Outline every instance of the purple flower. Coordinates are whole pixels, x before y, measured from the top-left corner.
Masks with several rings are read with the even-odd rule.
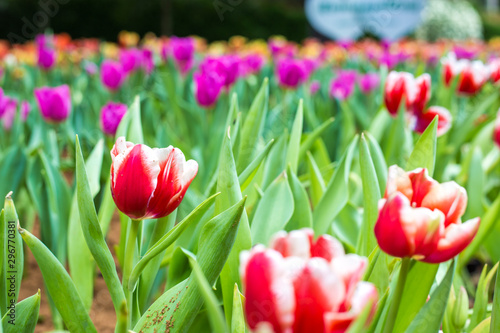
[[[97,65],[94,63],[90,61],[85,61],[84,64],[84,69],[88,75],[92,76],[95,75],[98,71],[99,70]]]
[[[120,51],[119,60],[122,66],[124,72],[127,74],[136,70],[141,67],[143,59],[143,54],[140,49],[134,48],[130,48],[132,49],[125,49]]]
[[[9,97],[5,96],[3,104],[4,102],[3,109],[4,107],[2,118],[2,123],[5,130],[10,130],[12,127],[15,117],[18,105],[18,101],[16,99]]]
[[[393,54],[387,51],[384,51],[382,55],[378,58],[378,64],[381,65],[385,65],[389,70],[393,68],[400,62],[401,56],[400,54]]]
[[[473,49],[468,49],[459,45],[455,45],[453,48],[453,52],[455,55],[457,59],[463,59],[472,60],[476,57],[477,53],[477,50]]]
[[[224,85],[225,79],[215,71],[203,71],[201,72],[197,72],[194,74],[195,90],[195,96],[197,101],[199,105],[203,107],[208,108],[212,107],[216,102],[219,96]]]
[[[107,88],[111,90],[115,90],[119,89],[122,85],[124,81],[126,74],[121,63],[110,60],[104,60],[101,65],[101,78],[102,82]]]
[[[307,69],[303,61],[299,59],[294,59],[284,58],[278,62],[277,69],[277,74],[278,80],[280,85],[286,88],[296,89],[300,85],[306,80],[307,76]]]
[[[244,74],[254,74],[259,72],[262,68],[264,64],[265,60],[263,56],[259,54],[255,53],[254,54],[250,54],[244,57],[243,61],[242,63],[244,68],[243,70]]]
[[[315,80],[311,82],[309,89],[311,95],[314,95],[320,90],[321,86],[319,81],[317,80]]]
[[[232,55],[225,55],[217,58],[213,57],[206,57],[200,66],[201,71],[204,73],[215,72],[216,74],[224,79],[224,87],[228,88],[236,81],[239,76],[240,72],[240,64],[241,60],[238,56]]]
[[[53,45],[52,37],[44,35],[38,35],[35,40],[37,48],[37,63],[39,67],[45,70],[49,70],[54,66],[56,59],[56,52]]]
[[[153,70],[155,66],[153,57],[153,53],[150,49],[144,48],[142,51],[142,66],[144,70],[147,74],[150,74]]]
[[[57,87],[42,87],[34,90],[34,94],[39,108],[43,117],[49,122],[59,123],[67,119],[71,110],[71,95],[69,85],[62,85]]]
[[[195,40],[190,37],[181,38],[175,37],[170,38],[170,46],[172,53],[173,58],[178,69],[184,75],[188,73],[191,69],[193,65],[194,61],[195,45]]]
[[[343,71],[339,71],[339,75],[336,79],[332,80],[330,87],[330,93],[332,97],[341,101],[345,100],[353,93],[357,75],[357,72],[352,70],[347,70]]]
[[[363,93],[367,94],[371,92],[379,86],[380,82],[380,78],[378,74],[379,73],[366,73],[368,74],[362,75],[359,79],[358,84],[360,88],[360,89]]]
[[[20,112],[21,114],[21,118],[24,123],[26,121],[28,116],[31,111],[31,106],[29,102],[25,100],[21,104]]]
[[[114,136],[121,121],[127,111],[127,105],[119,103],[109,102],[102,107],[101,111],[100,120],[100,124],[102,129],[105,134],[110,136]]]

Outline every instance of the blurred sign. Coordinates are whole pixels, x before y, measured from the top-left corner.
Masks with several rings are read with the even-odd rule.
[[[383,38],[394,40],[412,32],[416,28],[420,22],[421,14],[426,2],[425,0],[306,0],[305,5],[305,9],[307,17],[310,23],[317,31],[326,36],[338,40],[353,40],[359,37],[365,32],[369,32]]]

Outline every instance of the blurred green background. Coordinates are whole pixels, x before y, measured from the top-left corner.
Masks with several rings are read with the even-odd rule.
[[[241,35],[251,38],[267,38],[272,35],[281,34],[292,40],[300,41],[307,37],[315,35],[304,14],[304,0],[37,0],[0,0],[0,39],[16,36],[22,39],[31,39],[32,30],[42,31],[46,28],[50,28],[55,32],[67,32],[74,37],[94,37],[114,41],[121,30],[135,31],[142,35],[149,31],[159,35],[173,35],[183,36],[193,34],[203,36],[210,41],[227,39],[234,35]],[[481,32],[485,39],[500,35],[500,17],[498,13],[498,0],[477,0],[468,2],[479,12],[481,20],[480,26]],[[446,2],[446,8],[466,0],[429,0],[429,2]],[[455,14],[456,18],[462,14]]]

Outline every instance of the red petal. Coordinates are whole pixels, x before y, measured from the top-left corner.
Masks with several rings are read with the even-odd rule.
[[[320,333],[324,332],[325,327],[324,316],[326,312],[337,311],[339,306],[343,303],[345,296],[345,289],[342,281],[338,278],[329,265],[327,261],[321,258],[311,258],[306,265],[295,279],[294,283],[296,303],[295,318],[293,329],[293,333],[307,333],[311,332]]]
[[[388,199],[387,198],[395,193],[399,192],[406,196],[410,200],[412,200],[413,194],[413,190],[412,183],[407,172],[406,173],[403,169],[396,165],[394,165],[390,167],[389,166],[387,183],[386,190],[384,198]]]
[[[438,115],[438,121],[437,136],[440,136],[446,133],[451,127],[452,117],[450,112],[446,108],[438,106],[432,106],[424,112],[416,114],[414,118],[415,122],[412,129],[418,133],[423,133],[434,119]]]
[[[248,324],[251,329],[255,329],[259,323],[267,322],[271,325],[275,333],[287,332],[291,327],[294,319],[295,301],[293,287],[291,279],[287,277],[286,264],[281,255],[277,252],[273,250],[267,250],[262,246],[257,246],[248,253],[247,251],[248,258],[241,260],[242,270],[244,273],[242,277],[245,288],[245,313]]]
[[[111,169],[112,183],[111,189],[114,200],[119,210],[133,219],[140,219],[147,218],[146,213],[151,196],[157,185],[157,177],[160,171],[159,163],[155,158],[151,148],[141,144],[136,145],[131,148],[122,149],[125,146],[123,141],[119,139],[112,151],[112,155],[113,161]]]
[[[480,222],[480,218],[476,218],[461,224],[452,224],[446,228],[444,236],[440,239],[436,251],[421,261],[429,263],[440,263],[451,259],[457,255],[469,245],[475,236],[478,230]]]
[[[347,295],[346,299],[349,299],[355,290],[356,286],[362,278],[367,266],[367,258],[359,256],[355,254],[349,254],[333,259],[331,264],[333,269],[342,280],[345,286]]]
[[[294,230],[287,234],[285,231],[281,231],[275,234],[271,242],[271,246],[270,247],[281,253],[285,257],[296,256],[305,259],[311,258],[311,243],[314,235],[312,229],[304,228],[306,229]]]
[[[411,180],[413,191],[413,196],[411,202],[414,207],[420,207],[423,199],[434,186],[439,184],[435,180],[428,176],[428,170],[420,168],[412,171],[408,172],[408,176]]]
[[[345,255],[344,249],[342,245],[338,240],[333,237],[326,234],[321,236],[317,239],[315,243],[311,244],[311,257],[320,257],[330,261],[334,258],[340,257]]]
[[[457,223],[466,210],[467,202],[467,194],[464,188],[453,182],[446,182],[432,187],[425,197],[423,199],[421,205],[432,210],[437,209],[441,211],[445,214],[445,227],[447,227],[451,224]]]

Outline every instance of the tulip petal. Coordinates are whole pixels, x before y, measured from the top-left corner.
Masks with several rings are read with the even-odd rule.
[[[388,174],[386,190],[384,198],[388,199],[387,198],[397,192],[399,192],[406,196],[410,200],[412,200],[413,194],[413,188],[412,183],[407,173],[403,169],[396,165],[389,166]]]
[[[421,261],[429,263],[440,263],[449,260],[457,255],[469,245],[475,236],[478,230],[480,222],[480,218],[476,218],[461,224],[451,224],[445,229],[444,236],[440,239],[436,251]]]
[[[357,284],[361,279],[366,269],[367,265],[367,258],[359,256],[355,254],[347,254],[347,255],[339,257],[333,259],[331,263],[332,268],[343,281],[345,285],[347,295],[346,299],[349,300],[351,295],[355,290]]]
[[[445,227],[447,227],[451,224],[458,223],[461,217],[464,213],[466,209],[468,199],[467,198],[467,194],[464,188],[452,181],[436,185],[431,188],[422,200],[421,205],[432,210],[437,209],[441,211],[445,214]]]
[[[325,332],[324,314],[331,311],[337,311],[344,300],[345,296],[345,288],[343,283],[333,271],[328,262],[322,258],[310,258],[298,276],[294,279],[295,296],[296,300],[295,319],[293,330],[294,333],[302,333],[315,332],[320,333]]]
[[[241,258],[241,263],[242,279],[245,286],[245,310],[247,322],[249,326],[252,330],[256,329],[260,323],[269,323],[272,327],[275,333],[288,332],[294,321],[295,300],[294,296],[293,285],[286,268],[286,263],[280,253],[271,249],[267,250],[262,246],[258,245],[249,252],[242,253]]]
[[[412,205],[417,206],[415,207],[420,207],[423,199],[427,194],[434,186],[439,184],[435,180],[429,177],[427,169],[418,168],[412,171],[408,172],[408,176],[411,180],[413,191],[413,196],[411,200]]]
[[[112,179],[112,184],[111,189],[113,197],[118,209],[130,217],[136,219],[149,218],[146,214],[148,205],[157,184],[157,179],[160,169],[158,158],[150,147],[140,144],[130,147],[128,142],[126,144],[124,138],[119,138],[111,152],[113,161],[111,169]]]
[[[270,247],[279,252],[285,257],[295,256],[300,258],[307,259],[311,257],[311,243],[314,235],[312,229],[302,229],[300,230],[294,230],[287,234],[285,231],[281,231],[275,234],[275,235],[271,241],[271,245]]]
[[[340,242],[332,236],[326,234],[319,237],[314,244],[311,244],[311,257],[320,257],[330,261],[335,258],[344,256],[345,254],[344,248]]]

